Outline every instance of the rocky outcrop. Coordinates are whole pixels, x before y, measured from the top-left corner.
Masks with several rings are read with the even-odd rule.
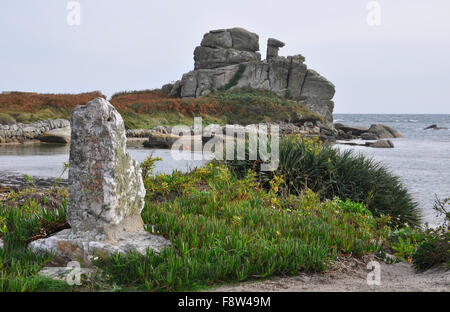
[[[378,139],[397,138],[401,138],[402,136],[400,133],[391,127],[381,124],[373,124],[369,129],[367,132],[369,135],[371,134]]]
[[[446,127],[439,127],[435,124],[431,125],[423,129],[426,130],[432,129],[435,130],[448,130],[448,128]]]
[[[370,147],[377,148],[394,148],[394,145],[392,141],[388,140],[377,140],[379,141],[371,142],[366,142],[365,145]]]
[[[17,124],[1,125],[0,123],[0,143],[19,143],[29,141],[36,140],[46,132],[56,129],[60,129],[65,128],[70,126],[69,120],[64,119],[57,119],[53,120],[40,121],[26,124],[19,123]]]
[[[182,79],[173,84],[170,95],[179,95],[183,98],[201,97],[214,90],[226,87],[233,78],[237,82],[229,88],[248,87],[273,91],[279,96],[288,97],[306,105],[311,110],[321,115],[332,126],[334,104],[333,99],[335,92],[334,85],[315,71],[310,69],[304,64],[305,58],[301,55],[282,57],[278,56],[278,49],[285,44],[277,39],[270,38],[268,42],[267,59],[262,61],[258,52],[259,48],[258,35],[239,28],[234,28],[227,30],[216,30],[205,34],[200,46],[195,49],[194,54],[195,65],[194,70],[183,75]]]
[[[278,57],[279,49],[285,46],[285,43],[279,40],[273,38],[269,38],[267,44],[267,50],[266,59],[269,60],[275,57]]]
[[[264,125],[268,129],[272,129],[274,125],[278,126],[280,135],[285,135],[298,134],[304,137],[317,137],[322,141],[334,142],[337,134],[335,129],[326,126],[317,121],[305,121],[305,122],[294,124],[292,123],[280,122],[276,124],[264,123],[249,125],[247,126],[250,127],[257,128]],[[159,126],[149,130],[131,130],[127,131],[127,136],[129,131],[129,133],[134,135],[146,133],[149,133],[148,140],[143,143],[144,147],[166,149],[171,148],[176,141],[180,139],[185,140],[184,142],[188,144],[188,140],[193,140],[195,132],[192,126],[190,130],[192,137],[184,138],[181,136],[172,134],[172,126]],[[226,137],[227,129],[242,128],[242,125],[229,125],[221,126],[217,124],[215,125],[209,125],[208,127],[216,129],[214,134]],[[211,138],[211,136],[202,134],[201,137],[203,143],[208,142]]]
[[[157,148],[168,149],[172,147],[172,146],[180,137],[175,135],[154,131],[148,135],[148,140],[143,143],[144,147],[151,148]]]
[[[345,125],[341,123],[340,123],[333,124],[337,130],[341,130],[346,133],[357,136],[361,135],[366,132],[368,132],[369,129],[366,127],[355,125]]]
[[[259,49],[259,35],[247,31],[241,28],[234,28],[232,29],[215,30],[205,34],[200,46],[194,50],[195,69],[212,69],[222,67],[229,65],[238,64],[250,61],[257,61],[261,60],[261,55],[257,52]]]
[[[42,142],[51,143],[66,144],[70,143],[71,134],[71,130],[69,126],[64,128],[59,128],[44,132],[38,139]]]
[[[71,141],[69,167],[69,197],[67,211],[67,219],[72,229],[64,230],[53,236],[32,242],[29,246],[35,251],[51,251],[64,260],[74,260],[81,259],[85,262],[89,262],[91,256],[95,255],[100,256],[133,251],[145,254],[148,247],[158,254],[163,247],[171,245],[166,239],[152,235],[145,231],[140,214],[144,205],[145,190],[139,166],[126,151],[126,139],[124,123],[122,117],[110,103],[102,98],[97,98],[86,105],[78,106],[73,110],[71,117]]]
[[[352,125],[345,125],[337,122],[334,126],[338,132],[337,139],[340,140],[363,139],[364,140],[376,140],[394,138],[401,138],[402,136],[399,132],[391,127],[381,124],[373,124],[368,128],[362,126]]]

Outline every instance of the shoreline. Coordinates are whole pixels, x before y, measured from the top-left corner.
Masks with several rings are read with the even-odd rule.
[[[450,292],[450,270],[446,270],[441,266],[433,268],[421,273],[417,273],[409,263],[401,262],[392,264],[388,264],[380,261],[380,285],[368,285],[367,280],[367,276],[370,271],[366,269],[367,261],[363,262],[355,259],[347,260],[340,260],[333,262],[331,269],[321,274],[317,273],[302,273],[294,276],[286,277],[277,277],[261,281],[252,281],[240,283],[218,286],[208,290],[212,292]]]

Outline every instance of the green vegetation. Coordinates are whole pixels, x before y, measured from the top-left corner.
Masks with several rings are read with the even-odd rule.
[[[147,194],[147,200],[142,216],[145,223],[152,226],[148,230],[167,237],[172,241],[174,248],[165,250],[160,256],[150,253],[145,256],[134,254],[100,259],[96,264],[104,273],[85,287],[92,290],[108,289],[165,290],[192,290],[226,282],[240,281],[301,272],[322,272],[327,269],[328,264],[340,255],[352,255],[356,257],[381,250],[388,233],[387,218],[375,218],[361,205],[337,199],[330,201],[321,202],[319,196],[310,190],[306,190],[298,196],[281,196],[278,191],[283,177],[274,177],[270,191],[260,187],[255,173],[249,172],[242,180],[234,177],[226,167],[213,165],[195,170],[188,174],[174,173],[170,175],[151,176],[154,160],[149,160],[142,165]],[[1,286],[4,291],[62,289],[65,285],[37,276],[38,271],[51,256],[36,256],[25,252],[25,245],[32,239],[42,237],[65,225],[65,204],[59,209],[48,209],[42,200],[38,205],[20,204],[0,208],[2,234],[6,251],[2,251]]]
[[[6,113],[0,113],[0,124],[8,124],[14,122],[15,120],[10,114]]]
[[[413,266],[419,271],[424,271],[438,265],[444,263],[448,270],[450,267],[450,201],[450,197],[440,201],[437,197],[435,202],[434,209],[443,219],[442,224],[436,228],[432,229],[427,229],[426,234],[422,242],[412,255]]]
[[[283,175],[285,182],[280,188],[284,194],[300,194],[305,188],[309,188],[320,195],[322,199],[332,199],[337,197],[364,204],[375,216],[388,215],[392,218],[392,226],[401,227],[405,224],[416,226],[420,225],[421,215],[416,203],[397,177],[392,174],[385,166],[361,154],[356,154],[351,151],[342,152],[334,148],[316,141],[295,136],[283,139],[280,143],[280,161],[278,169],[273,172],[260,172],[261,179],[265,182],[265,187],[269,188],[269,182],[273,177]],[[237,174],[241,176],[250,169],[258,170],[260,161],[240,161],[236,160],[228,162],[228,166]]]
[[[52,290],[87,291],[111,290],[166,291],[196,290],[227,283],[266,278],[277,275],[294,275],[300,272],[324,272],[335,259],[351,256],[358,258],[368,254],[375,254],[382,258],[387,253],[394,253],[399,261],[409,261],[420,271],[442,263],[448,263],[448,219],[438,229],[424,229],[408,226],[394,226],[390,217],[370,208],[365,201],[358,202],[337,197],[325,199],[320,192],[315,192],[308,186],[292,186],[287,177],[281,174],[263,175],[251,170],[239,175],[223,164],[213,163],[185,174],[176,171],[171,174],[152,175],[157,159],[149,158],[141,164],[147,194],[145,207],[141,214],[148,231],[169,238],[174,246],[157,255],[150,251],[146,254],[113,255],[95,261],[96,273],[81,286],[72,286],[37,275],[39,271],[53,256],[49,254],[35,255],[26,250],[26,246],[32,240],[45,237],[67,226],[65,215],[67,191],[59,188],[60,206],[50,204],[50,193],[34,190],[36,197],[27,196],[31,191],[12,193],[0,206],[0,237],[4,240],[5,248],[0,251],[0,291],[43,291]],[[318,157],[324,147],[313,141],[296,141]],[[447,215],[448,201],[438,201],[436,209]]]
[[[197,289],[220,283],[268,277],[275,275],[292,275],[300,272],[322,272],[340,254],[351,254],[358,257],[366,253],[378,251],[387,232],[384,219],[378,219],[368,215],[361,215],[343,207],[343,203],[338,200],[323,202],[311,191],[307,190],[300,196],[280,197],[276,190],[281,179],[274,179],[272,190],[266,191],[258,186],[256,175],[250,172],[242,179],[237,179],[224,167],[211,165],[204,168],[195,170],[184,178],[178,173],[165,177],[146,178],[146,186],[152,188],[164,179],[166,185],[155,191],[149,191],[150,199],[142,214],[145,224],[154,224],[153,231],[168,237],[172,242],[175,248],[165,250],[159,257],[151,253],[146,256],[135,255],[117,256],[101,260],[98,264],[109,278],[109,282],[127,289],[176,291]],[[172,194],[176,190],[176,197],[161,201],[151,193]]]
[[[39,270],[52,258],[52,254],[38,255],[34,254],[26,248],[28,242],[34,237],[39,237],[44,233],[56,229],[65,223],[65,206],[54,210],[43,209],[36,205],[22,204],[24,205],[14,207],[0,206],[0,227],[2,230],[0,233],[5,244],[4,249],[0,249],[0,292],[9,291],[42,291],[61,290],[68,289],[68,285],[64,283],[55,281],[38,275]]]

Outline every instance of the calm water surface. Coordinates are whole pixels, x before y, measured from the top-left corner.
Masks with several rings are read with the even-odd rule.
[[[0,173],[16,173],[39,177],[57,177],[63,172],[64,163],[68,163],[69,159],[69,146],[65,146],[48,144],[31,144],[27,145],[16,145],[0,146]],[[170,173],[174,170],[178,170],[184,172],[196,167],[202,166],[204,162],[197,160],[173,160],[170,150],[129,148],[128,151],[135,161],[141,162],[148,156],[159,157],[163,160],[156,163],[154,173]],[[67,179],[67,171],[62,177]]]

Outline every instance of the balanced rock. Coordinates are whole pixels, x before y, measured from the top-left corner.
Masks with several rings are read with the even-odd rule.
[[[267,60],[272,59],[270,58],[278,57],[279,49],[285,46],[285,43],[279,40],[273,38],[269,38],[267,44]]]
[[[34,241],[29,246],[35,251],[51,251],[64,260],[75,260],[80,259],[88,263],[91,255],[109,255],[113,253],[123,253],[134,251],[144,254],[147,248],[157,253],[163,248],[170,245],[169,241],[161,237],[152,235],[144,230],[143,222],[140,215],[144,205],[145,191],[139,166],[126,151],[126,139],[124,123],[122,117],[110,103],[102,98],[97,98],[86,105],[78,106],[72,111],[71,120],[71,139],[69,169],[69,198],[67,210],[67,219],[72,229],[64,230],[51,237]]]

